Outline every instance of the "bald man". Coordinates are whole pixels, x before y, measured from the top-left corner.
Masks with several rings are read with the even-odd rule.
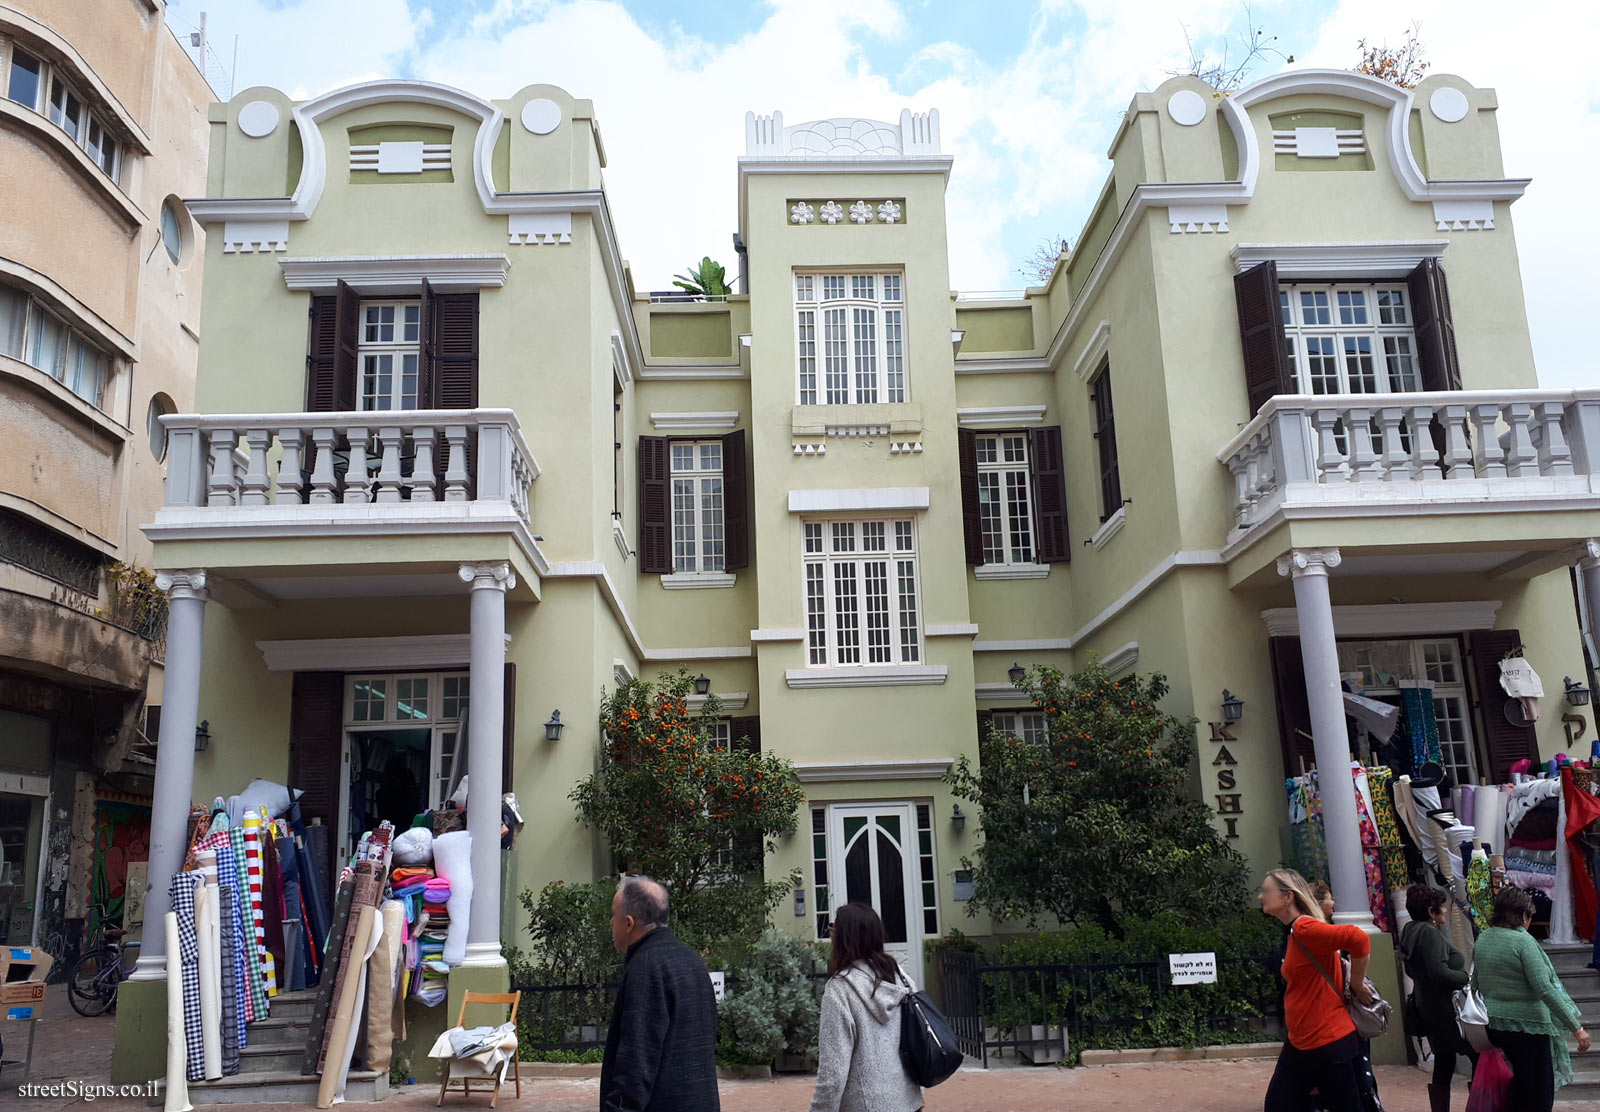
[[[613,900],[611,923],[614,945],[627,959],[608,1031],[600,1089],[600,1112],[719,1112],[715,1057],[718,1028],[717,1008],[707,971],[700,958],[669,929],[667,890],[646,876],[624,877]]]

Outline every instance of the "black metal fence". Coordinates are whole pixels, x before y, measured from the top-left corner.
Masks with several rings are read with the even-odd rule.
[[[1172,985],[1169,964],[1165,960],[1071,965],[992,965],[981,953],[947,950],[940,954],[944,1010],[963,1053],[989,1065],[990,1058],[1016,1054],[1037,1062],[1058,1061],[1082,1049],[1144,1046],[1205,1045],[1279,1038],[1282,1030],[1282,992],[1277,970],[1279,956],[1219,958],[1217,985]]]

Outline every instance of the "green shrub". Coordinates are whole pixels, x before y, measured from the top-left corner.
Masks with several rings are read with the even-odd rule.
[[[820,1006],[819,991],[808,975],[825,971],[825,960],[813,944],[767,931],[754,945],[747,961],[733,970],[738,985],[726,993],[720,1007],[719,1059],[732,1064],[770,1063],[782,1050],[799,1055],[816,1055]]]
[[[601,1047],[583,1051],[559,1050],[526,1050],[521,1055],[521,1061],[569,1064],[599,1064],[603,1062],[604,1053]]]

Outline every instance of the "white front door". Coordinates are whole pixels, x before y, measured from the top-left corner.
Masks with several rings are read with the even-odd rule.
[[[920,989],[923,985],[920,905],[917,884],[916,828],[913,805],[909,803],[830,804],[829,808],[829,884],[834,910],[845,901],[871,904],[885,923],[886,949],[898,960]]]

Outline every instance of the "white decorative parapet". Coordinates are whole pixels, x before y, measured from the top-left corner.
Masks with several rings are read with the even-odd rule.
[[[830,118],[784,127],[782,112],[760,117],[751,111],[746,114],[747,156],[764,157],[916,156],[940,154],[939,115],[937,108],[924,113],[901,112],[898,124],[862,118]]]
[[[426,503],[505,503],[524,524],[530,524],[529,487],[539,471],[511,409],[224,415],[175,414],[160,418],[168,434],[169,457],[165,504],[166,508],[267,507]]]
[[[1600,389],[1433,392],[1389,394],[1283,395],[1272,398],[1217,456],[1234,478],[1232,543],[1280,511],[1311,517],[1319,508],[1333,515],[1491,511],[1571,507],[1575,498],[1600,502]]]

